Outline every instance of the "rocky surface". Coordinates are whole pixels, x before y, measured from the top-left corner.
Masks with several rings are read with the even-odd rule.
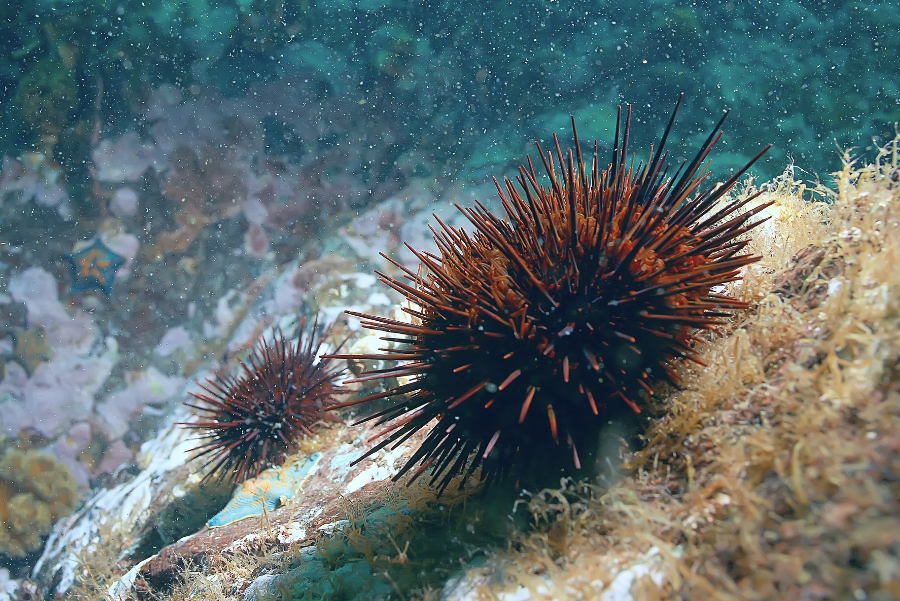
[[[56,525],[30,579],[57,598],[64,598],[74,583],[80,558],[98,544],[109,545],[112,538],[129,538],[150,528],[160,511],[198,481],[201,465],[190,461],[197,440],[177,423],[191,418],[190,412],[183,404],[195,382],[207,379],[208,367],[199,368],[187,381],[161,403],[166,412],[157,435],[143,444],[136,459],[137,473],[132,479],[122,473],[119,483],[95,492],[76,513]],[[326,321],[334,321],[346,307],[365,311],[380,310],[366,301],[373,296],[375,279],[367,274],[354,273],[354,261],[343,261],[338,269],[314,269],[297,288],[297,275],[304,270],[296,261],[260,280],[265,283],[260,292],[246,294],[229,306],[223,321],[236,324],[227,328],[232,334],[227,346],[227,356],[238,356],[263,332],[272,326],[291,332],[300,308],[309,306],[304,297],[314,295],[319,301],[315,306]],[[406,447],[351,469],[349,463],[364,450],[357,437],[365,435],[356,429],[337,431],[296,499],[267,515],[271,527],[283,528],[292,543],[304,540],[336,515],[341,496],[365,495],[370,483],[382,481],[394,473],[395,464],[406,452]],[[139,557],[141,574],[154,584],[170,581],[181,557],[198,558],[215,553],[260,530],[260,521],[249,519],[216,529],[205,529],[165,549],[156,557]],[[122,597],[130,587],[122,583],[112,588]],[[355,325],[345,324],[335,328],[346,335]],[[382,304],[381,295],[373,299]]]
[[[424,434],[414,437],[394,451],[379,453],[370,460],[351,466],[351,462],[367,449],[365,441],[372,433],[372,429],[336,428],[338,435],[321,451],[322,456],[294,498],[262,516],[245,519],[220,527],[203,527],[200,531],[164,548],[155,556],[143,562],[128,577],[140,576],[153,588],[162,588],[173,583],[180,569],[188,562],[201,563],[204,559],[241,548],[259,550],[267,545],[287,549],[293,545],[301,548],[314,545],[316,538],[323,532],[329,532],[347,520],[347,505],[358,504],[367,506],[371,497],[377,495],[383,486],[411,454]],[[127,578],[111,590],[121,598],[125,598],[130,583]]]

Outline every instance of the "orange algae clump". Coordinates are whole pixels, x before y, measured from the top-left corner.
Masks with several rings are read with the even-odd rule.
[[[35,451],[22,451],[15,449],[7,449],[0,458],[0,553],[13,557],[22,557],[39,549],[44,536],[48,534],[55,521],[70,514],[79,501],[77,485],[68,468],[51,456]]]

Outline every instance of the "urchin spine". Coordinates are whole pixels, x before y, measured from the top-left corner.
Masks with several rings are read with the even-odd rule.
[[[542,186],[531,162],[519,169],[518,188],[508,179],[496,185],[507,217],[500,219],[482,205],[460,210],[475,227],[473,235],[442,223],[432,232],[440,254],[412,251],[426,269],[423,276],[391,261],[405,275],[401,280],[379,272],[380,279],[419,307],[404,309],[418,324],[356,313],[366,328],[387,332],[385,339],[405,348],[373,357],[404,362],[398,366],[362,375],[357,383],[407,375],[415,381],[340,406],[396,396],[398,403],[369,417],[384,425],[380,441],[364,457],[389,445],[398,445],[435,419],[439,421],[397,476],[414,468],[416,477],[430,467],[442,490],[456,474],[466,476],[481,466],[485,477],[505,476],[515,468],[527,471],[559,448],[568,449],[575,467],[582,466],[580,453],[599,430],[598,419],[619,411],[617,404],[640,413],[639,399],[659,380],[677,381],[672,361],[683,357],[697,362],[695,330],[715,327],[731,310],[747,308],[746,303],[712,291],[714,286],[740,279],[740,270],[760,257],[740,254],[747,244],[740,236],[762,222],[750,220],[768,205],[741,212],[754,197],[723,204],[719,202],[764,150],[723,185],[699,190],[706,178],[705,159],[720,135],[724,115],[692,161],[668,177],[663,148],[674,121],[677,104],[660,144],[647,164],[629,161],[630,107],[624,122],[620,113],[610,166],[600,173],[597,144],[590,170],[583,161],[573,120],[576,150],[564,155],[556,138],[556,157],[537,146],[551,186]]]

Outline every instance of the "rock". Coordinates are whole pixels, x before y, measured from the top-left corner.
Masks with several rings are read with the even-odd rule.
[[[198,532],[162,549],[157,555],[144,563],[139,573],[154,589],[171,585],[186,562],[198,563],[209,557],[243,548],[256,548],[267,539],[260,532],[267,531],[273,532],[275,544],[285,548],[295,545],[301,547],[312,545],[318,535],[339,528],[349,504],[358,503],[367,507],[369,497],[380,489],[382,483],[390,479],[404,463],[424,437],[424,432],[413,437],[395,451],[379,453],[359,465],[351,466],[352,461],[361,456],[368,446],[365,442],[375,430],[368,428],[361,432],[357,429],[337,427],[338,437],[321,450],[321,454],[298,491],[294,490],[294,497],[256,519],[243,519],[231,522],[219,527],[205,527]]]
[[[142,445],[136,461],[140,471],[133,479],[96,492],[76,513],[56,524],[31,577],[43,591],[51,591],[56,599],[66,598],[75,580],[76,571],[87,548],[99,541],[112,546],[111,536],[131,537],[150,530],[162,510],[184,493],[184,484],[197,481],[201,463],[190,461],[198,440],[175,423],[191,419],[191,411],[183,405],[191,385],[163,377],[167,386],[146,386],[148,392],[163,392],[152,399],[153,403],[170,408],[156,436]],[[264,515],[275,532],[277,544],[287,546],[308,544],[320,529],[341,520],[347,498],[363,500],[397,469],[419,439],[415,436],[402,448],[387,454],[381,453],[359,465],[348,465],[369,447],[363,440],[368,430],[337,428],[325,448],[320,449],[322,456],[295,497]],[[205,528],[178,541],[150,557],[133,556],[130,560],[138,565],[108,589],[118,600],[130,597],[139,575],[155,586],[170,583],[184,558],[201,559],[230,547],[253,544],[260,531],[260,519],[245,519],[217,528]],[[227,345],[236,352],[268,327],[279,326],[288,334],[296,306],[276,304],[276,299],[286,280],[295,278],[299,268],[295,262],[266,279],[262,292],[253,295],[251,305],[235,307],[234,319],[238,322]],[[367,313],[375,309],[365,301],[372,291],[362,290],[362,294],[325,296],[330,305],[317,305],[322,323],[336,318],[345,307]],[[349,289],[356,290],[357,266],[353,261],[337,262],[327,273],[337,282],[350,281]],[[205,381],[209,366],[205,366],[190,377],[189,382]],[[117,406],[108,399],[97,407]],[[292,309],[286,315],[276,309]]]

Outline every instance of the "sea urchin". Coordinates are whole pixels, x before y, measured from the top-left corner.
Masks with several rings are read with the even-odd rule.
[[[238,482],[251,475],[257,476],[264,466],[282,464],[286,455],[295,449],[295,442],[303,435],[310,435],[315,424],[324,420],[335,420],[334,415],[325,412],[336,403],[335,396],[344,392],[334,381],[342,372],[333,368],[331,360],[317,357],[329,329],[319,334],[316,323],[304,338],[305,318],[300,323],[296,342],[288,341],[280,330],[276,330],[272,342],[261,336],[252,349],[247,360],[241,362],[238,376],[219,371],[201,387],[206,393],[192,394],[201,404],[185,403],[200,412],[200,420],[179,425],[199,431],[202,443],[192,451],[199,451],[196,456],[206,458],[205,468],[210,468],[203,481],[213,478]]]
[[[541,185],[530,159],[518,172],[518,188],[508,179],[496,185],[507,217],[500,219],[482,205],[460,210],[475,228],[471,234],[440,222],[432,230],[440,255],[410,249],[422,263],[418,274],[391,260],[405,275],[399,280],[379,272],[382,281],[408,297],[414,323],[357,313],[366,328],[388,332],[384,340],[400,345],[381,354],[344,356],[355,359],[384,359],[400,362],[396,367],[365,373],[357,383],[406,376],[409,382],[333,408],[395,397],[392,406],[365,418],[386,425],[372,440],[381,439],[363,458],[389,445],[399,444],[436,419],[436,424],[396,477],[416,467],[414,478],[432,467],[431,483],[443,490],[457,474],[467,477],[480,467],[483,480],[526,475],[550,466],[557,471],[563,463],[578,468],[597,446],[600,429],[619,412],[641,413],[641,401],[658,381],[678,382],[672,362],[682,357],[701,363],[693,348],[697,329],[711,329],[733,310],[749,306],[716,288],[740,278],[740,269],[760,258],[745,254],[743,234],[764,220],[751,221],[767,204],[744,210],[755,197],[729,201],[722,198],[768,147],[723,184],[700,189],[709,177],[707,155],[720,136],[724,115],[693,159],[669,175],[664,146],[681,102],[680,97],[659,144],[646,165],[628,157],[631,106],[623,123],[620,107],[611,163],[602,173],[596,142],[592,164],[585,166],[575,131],[575,148],[564,155],[556,138],[555,157],[537,146],[551,185]]]

